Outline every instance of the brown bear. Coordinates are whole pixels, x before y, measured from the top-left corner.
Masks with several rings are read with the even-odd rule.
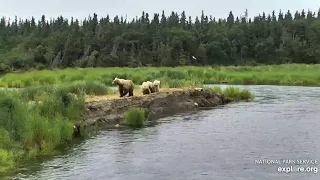
[[[149,81],[145,82],[143,82],[141,86],[142,91],[143,95],[148,94],[154,93],[155,92],[155,88],[153,83]]]
[[[126,95],[128,93],[129,93],[128,97],[133,96],[134,84],[132,81],[132,80],[121,79],[116,77],[113,81],[112,84],[114,84],[118,85],[119,89],[120,97],[122,97]]]
[[[155,88],[155,92],[160,92],[160,81],[159,80],[155,80],[153,83]]]

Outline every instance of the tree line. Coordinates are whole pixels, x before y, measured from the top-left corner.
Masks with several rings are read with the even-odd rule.
[[[154,13],[152,19],[149,13],[143,12],[141,16],[129,21],[121,16],[109,17],[109,15],[99,18],[95,13],[82,21],[73,18],[67,19],[61,16],[48,20],[44,14],[37,23],[34,17],[24,20],[16,18],[11,22],[2,17],[0,21],[0,73],[21,70],[26,70],[31,68],[44,69],[75,67],[116,67],[164,66],[207,65],[244,65],[267,64],[300,63],[320,63],[320,8],[318,12],[307,11],[283,12],[267,14],[263,13],[249,19],[247,9],[242,17],[235,17],[231,11],[226,19],[217,19],[203,13],[194,20],[183,11],[181,14],[172,11],[168,17],[163,10],[161,13]]]

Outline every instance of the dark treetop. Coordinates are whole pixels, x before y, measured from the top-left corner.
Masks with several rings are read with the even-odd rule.
[[[153,15],[143,12],[141,16],[130,21],[122,17],[116,16],[112,19],[108,16],[100,18],[96,14],[82,21],[75,19],[68,20],[60,16],[56,19],[47,20],[44,15],[39,22],[35,22],[35,18],[23,20],[16,19],[11,23],[2,18],[0,22],[0,72],[8,72],[14,70],[23,70],[31,68],[43,69],[71,67],[98,67],[127,66],[131,67],[144,66],[172,66],[195,65],[211,65],[215,64],[226,65],[278,64],[285,63],[320,63],[320,12],[283,12],[258,15],[252,19],[247,17],[247,10],[244,17],[235,17],[231,11],[226,19],[216,19],[203,13],[193,21],[191,17],[187,17],[185,11],[180,14],[173,12],[168,16],[163,13]]]

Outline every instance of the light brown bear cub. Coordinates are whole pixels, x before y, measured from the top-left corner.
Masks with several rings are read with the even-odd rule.
[[[160,92],[160,81],[159,80],[155,80],[153,83],[155,88],[155,92]]]
[[[149,81],[145,82],[143,82],[141,86],[142,91],[143,95],[150,94],[155,92],[155,87],[153,83]]]

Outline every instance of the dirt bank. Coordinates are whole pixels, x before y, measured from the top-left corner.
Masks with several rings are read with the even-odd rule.
[[[148,120],[155,120],[163,117],[185,112],[196,110],[202,107],[211,107],[228,103],[230,100],[225,98],[221,95],[213,92],[205,91],[201,91],[193,89],[188,89],[184,90],[180,89],[181,90],[177,89],[173,91],[161,92],[154,94],[150,95],[127,97],[123,98],[93,97],[87,99],[86,105],[86,111],[83,117],[84,125],[86,126],[91,125],[97,123],[101,123],[106,126],[111,125],[119,124],[123,117],[125,111],[132,107],[140,107],[145,108],[148,114]]]

